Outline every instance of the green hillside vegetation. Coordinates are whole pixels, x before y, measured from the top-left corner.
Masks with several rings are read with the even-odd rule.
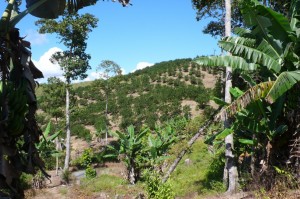
[[[74,84],[72,92],[74,97],[73,104],[71,122],[72,134],[90,140],[89,131],[85,126],[92,126],[99,134],[104,130],[107,123],[110,129],[125,129],[132,124],[139,130],[143,125],[154,129],[155,124],[164,122],[172,118],[182,116],[189,118],[203,112],[207,114],[213,109],[208,104],[210,99],[214,91],[213,87],[207,88],[203,82],[204,74],[214,74],[216,78],[221,75],[217,71],[202,67],[202,68],[191,63],[191,59],[179,59],[177,60],[162,62],[127,75],[117,76],[107,80],[102,79],[91,82],[87,82]],[[51,85],[47,84],[42,84],[38,94],[40,113],[38,117],[40,124],[46,124],[51,117],[49,114],[49,100],[45,97],[47,93],[42,93]],[[109,121],[106,121],[105,114],[105,105],[104,86],[108,82],[110,90],[108,98],[108,107]],[[191,101],[198,106],[191,107],[188,103],[184,103],[185,100]],[[60,121],[62,127],[64,125],[63,121]],[[60,110],[64,111],[63,105]]]

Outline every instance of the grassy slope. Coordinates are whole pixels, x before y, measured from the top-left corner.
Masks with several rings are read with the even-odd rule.
[[[176,195],[176,196],[185,197],[196,195],[202,195],[213,194],[224,191],[222,183],[222,173],[219,172],[221,167],[221,172],[224,165],[218,156],[210,153],[209,154],[207,146],[200,137],[194,144],[191,149],[189,153],[185,155],[179,164],[169,180]],[[179,143],[180,146],[183,143]]]

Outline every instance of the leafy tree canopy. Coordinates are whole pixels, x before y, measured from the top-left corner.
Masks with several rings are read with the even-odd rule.
[[[198,21],[207,18],[212,18],[212,19],[203,30],[204,34],[209,34],[215,37],[218,36],[224,36],[224,28],[225,4],[224,0],[192,0],[193,7],[196,11],[196,18]],[[287,16],[291,2],[292,1],[274,0],[274,1],[258,0],[258,1],[271,8]],[[232,13],[231,17],[232,27],[239,27],[243,26],[243,22],[242,15],[240,11],[239,4],[240,0],[232,0]]]
[[[90,14],[79,15],[78,13],[64,13],[63,17],[62,19],[54,20],[42,19],[37,21],[36,25],[40,27],[39,32],[42,33],[57,33],[60,43],[63,43],[68,50],[61,52],[56,52],[52,57],[51,62],[58,62],[64,72],[64,76],[69,84],[71,80],[82,79],[87,76],[85,72],[91,67],[88,62],[91,57],[85,51],[87,46],[86,41],[88,38],[88,33],[92,31],[92,28],[98,27],[97,26],[98,19]]]

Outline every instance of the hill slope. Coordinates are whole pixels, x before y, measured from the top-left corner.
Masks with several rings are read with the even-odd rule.
[[[86,83],[77,84],[73,86],[73,94],[75,97],[71,119],[72,125],[71,129],[72,133],[88,139],[90,132],[94,133],[104,131],[106,122],[109,126],[111,130],[123,129],[132,124],[139,129],[143,124],[153,128],[156,122],[160,123],[178,116],[192,117],[212,110],[209,101],[214,92],[221,92],[214,88],[219,76],[217,70],[212,70],[208,68],[201,68],[193,63],[191,59],[179,59],[175,60],[158,63],[151,67],[136,71],[127,75],[119,76],[106,80],[98,80]],[[43,91],[40,91],[38,96],[40,107],[38,118],[41,124],[47,123],[51,118],[48,113],[50,108],[45,97]],[[108,122],[105,117],[105,111],[106,99],[104,89],[108,85]],[[64,126],[63,119],[60,119],[62,128]],[[42,90],[48,85],[41,85]],[[61,107],[62,112],[65,107]]]

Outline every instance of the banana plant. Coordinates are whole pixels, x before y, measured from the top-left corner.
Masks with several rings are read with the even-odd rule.
[[[235,108],[234,120],[230,128],[227,128],[212,136],[207,139],[206,143],[212,143],[218,144],[223,143],[224,138],[228,135],[234,132],[235,145],[239,145],[236,152],[240,155],[247,153],[251,153],[251,159],[256,160],[262,160],[264,164],[262,170],[262,171],[268,169],[270,161],[270,157],[272,152],[273,145],[276,140],[288,130],[288,126],[284,124],[278,124],[280,117],[281,111],[283,107],[284,103],[284,98],[282,98],[271,105],[267,104],[266,102],[260,99],[254,100],[245,108]],[[241,96],[245,96],[244,92],[237,88],[232,88],[231,93],[235,99],[239,99]],[[261,155],[260,157],[256,157],[256,153],[258,148],[266,155]],[[265,148],[261,147],[265,145]]]
[[[144,152],[144,149],[143,138],[149,131],[148,127],[140,132],[136,132],[132,124],[127,128],[127,132],[125,133],[119,131],[111,132],[110,133],[119,140],[120,148],[118,149],[108,145],[108,148],[112,150],[114,154],[110,154],[103,157],[117,157],[124,161],[125,165],[127,169],[127,177],[128,181],[132,184],[135,184],[138,179],[140,174],[141,162],[142,156]]]
[[[243,1],[241,8],[244,19],[250,30],[240,28],[236,30],[237,37],[224,37],[219,43],[221,48],[231,53],[233,56],[222,56],[202,57],[195,59],[195,62],[201,65],[212,66],[222,66],[245,71],[262,70],[267,70],[270,72],[261,78],[264,80],[270,80],[272,81],[258,82],[262,85],[269,85],[262,89],[257,87],[255,88],[257,96],[253,99],[264,99],[273,104],[277,99],[293,87],[296,83],[300,81],[300,73],[299,69],[300,59],[300,36],[299,32],[300,28],[299,19],[300,5],[299,0],[293,0],[291,5],[290,14],[291,18],[290,20],[286,17],[262,5],[255,0]],[[264,96],[259,94],[264,92]]]
[[[50,146],[52,145],[54,140],[63,132],[60,130],[51,135],[49,135],[51,131],[51,120],[47,125],[47,126],[44,132],[41,137],[40,142],[36,144],[36,147],[40,153],[42,157],[46,157],[51,156],[56,157],[60,155],[61,154],[52,147]]]
[[[26,41],[20,37],[18,29],[11,25],[11,20],[17,16],[17,6],[20,1],[14,0],[9,0],[6,8],[0,20],[0,54],[1,72],[2,92],[0,96],[1,101],[6,103],[1,103],[1,138],[3,142],[0,146],[0,174],[1,178],[0,187],[1,190],[8,188],[8,193],[0,192],[0,197],[5,196],[13,198],[23,198],[23,191],[19,186],[20,174],[23,172],[34,174],[40,168],[45,175],[48,176],[43,170],[44,165],[39,155],[35,144],[39,142],[39,138],[41,131],[38,125],[35,117],[35,113],[37,109],[37,100],[35,94],[35,90],[36,84],[34,79],[43,77],[42,72],[37,69],[31,60],[30,42]]]
[[[170,124],[163,128],[159,127],[161,126],[156,126],[155,131],[153,134],[149,134],[148,137],[148,144],[146,150],[148,154],[147,158],[144,159],[152,166],[152,167],[157,165],[167,158],[167,152],[172,144],[176,142],[178,138],[175,131],[174,130]]]
[[[218,66],[231,67],[235,70],[242,71],[249,74],[253,71],[260,74],[258,81],[250,81],[250,88],[229,105],[225,105],[218,117],[233,117],[237,121],[235,129],[241,128],[241,121],[243,121],[243,128],[246,128],[249,135],[253,135],[256,133],[264,134],[267,138],[267,158],[266,162],[268,162],[272,141],[278,136],[287,131],[287,125],[278,121],[278,115],[284,115],[284,104],[289,105],[290,101],[285,100],[285,95],[295,95],[296,93],[289,92],[300,80],[300,72],[299,68],[300,60],[300,25],[299,20],[300,4],[300,0],[292,0],[289,18],[262,5],[255,0],[250,0],[241,2],[241,9],[245,22],[249,29],[245,29],[239,28],[235,30],[237,36],[223,38],[219,43],[221,48],[231,53],[233,56],[223,56],[201,57],[194,60],[197,64],[208,66]],[[241,139],[240,141],[246,143],[256,143],[250,136],[250,140]],[[228,130],[222,133],[228,133]],[[252,110],[258,111],[257,113]]]

